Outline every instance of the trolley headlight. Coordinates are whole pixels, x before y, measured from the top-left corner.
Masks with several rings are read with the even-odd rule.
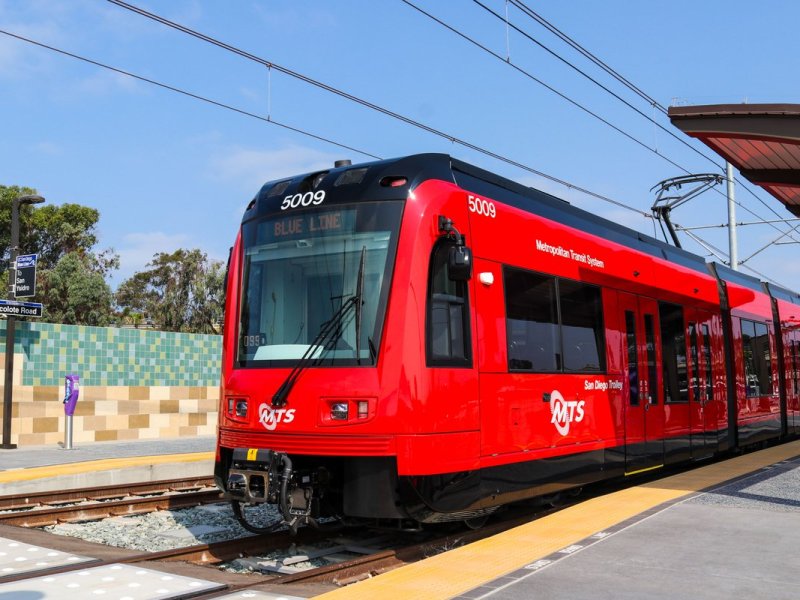
[[[226,406],[226,413],[229,418],[238,419],[246,419],[248,415],[249,402],[247,397],[226,397],[225,408]]]
[[[235,412],[236,416],[241,417],[246,417],[248,410],[248,403],[246,399],[237,399],[235,405]]]
[[[319,425],[326,426],[348,425],[364,423],[373,419],[376,413],[377,398],[370,397],[366,398],[320,398],[318,421]]]
[[[331,420],[342,421],[347,421],[348,419],[349,409],[348,402],[338,402],[331,404],[331,408],[330,415]]]

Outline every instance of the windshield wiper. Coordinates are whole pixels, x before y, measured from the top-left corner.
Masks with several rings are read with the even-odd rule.
[[[341,336],[343,331],[341,325],[351,308],[355,307],[356,315],[356,353],[358,357],[360,345],[361,311],[365,262],[366,256],[366,247],[362,247],[362,251],[356,285],[356,293],[343,302],[338,311],[326,322],[322,326],[317,335],[273,396],[272,401],[272,406],[277,409],[286,405],[289,393],[302,372],[318,358],[313,356],[319,349],[321,355],[325,349],[335,344]]]
[[[273,396],[272,401],[272,406],[277,408],[285,406],[288,395],[297,379],[303,370],[314,361],[313,354],[319,350],[324,350],[324,343],[331,334],[337,331],[348,312],[358,301],[357,296],[350,296],[342,305],[329,321],[324,323],[317,335]],[[338,333],[337,338],[342,334]]]

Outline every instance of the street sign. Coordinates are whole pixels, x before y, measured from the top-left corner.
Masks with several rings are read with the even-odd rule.
[[[35,295],[36,281],[36,276],[37,254],[31,254],[27,255],[21,255],[16,258],[16,267],[15,290],[14,294],[16,298],[31,297]]]
[[[0,300],[0,314],[11,316],[43,317],[43,304],[39,303],[25,302],[20,302],[9,300]]]

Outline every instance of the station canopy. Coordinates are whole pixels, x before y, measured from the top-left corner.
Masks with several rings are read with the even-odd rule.
[[[800,104],[729,104],[719,105],[675,106],[669,108],[668,115],[674,125],[688,135],[699,139],[738,169],[743,177],[761,187],[784,204],[793,215],[800,217]]]

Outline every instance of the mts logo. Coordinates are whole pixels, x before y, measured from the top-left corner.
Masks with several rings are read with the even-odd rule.
[[[568,435],[571,422],[581,422],[585,415],[585,401],[571,400],[565,400],[559,391],[553,390],[550,395],[551,422],[562,436]]]
[[[262,403],[259,407],[259,422],[269,431],[274,431],[279,423],[291,423],[294,419],[295,413],[295,409],[272,409],[267,403]]]

